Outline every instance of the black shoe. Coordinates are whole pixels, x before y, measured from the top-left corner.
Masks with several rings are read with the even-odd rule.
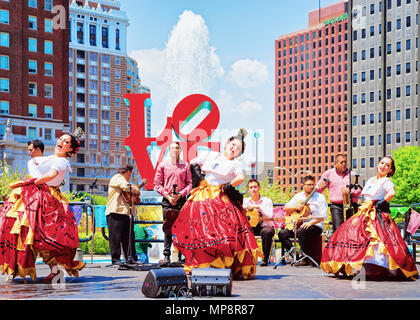
[[[268,262],[264,260],[264,262],[263,260],[260,264],[261,267],[268,266]]]
[[[310,266],[311,264],[311,262],[305,259],[305,260],[300,261],[293,264],[293,266],[298,266],[296,267],[305,266]]]

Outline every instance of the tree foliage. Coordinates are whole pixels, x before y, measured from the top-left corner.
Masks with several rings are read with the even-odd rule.
[[[10,184],[23,179],[27,178],[27,173],[26,175],[25,170],[21,171],[16,166],[13,171],[12,169],[8,164],[1,160],[0,188],[0,200],[4,200],[8,196],[11,191]]]
[[[393,152],[393,158],[395,162],[396,169],[395,173],[391,179],[394,183],[396,188],[396,195],[391,202],[397,204],[405,205],[406,206],[415,203],[420,203],[420,148],[417,146],[404,146]]]
[[[288,189],[290,190],[285,191],[283,190],[283,186],[281,186],[278,181],[274,185],[269,184],[268,179],[268,178],[264,181],[260,181],[260,185],[261,187],[260,191],[260,195],[268,198],[272,200],[273,203],[287,203],[292,197],[291,188]],[[244,185],[244,189],[241,188],[240,192],[244,193],[244,197],[249,197],[249,195],[247,187],[247,180]]]

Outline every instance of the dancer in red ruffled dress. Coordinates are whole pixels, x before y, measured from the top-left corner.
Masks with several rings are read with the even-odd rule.
[[[225,268],[230,268],[234,279],[252,279],[255,275],[258,256],[263,257],[262,252],[260,251],[242,205],[243,197],[235,188],[244,181],[245,175],[240,163],[236,158],[243,153],[245,146],[243,141],[246,131],[241,128],[239,136],[232,137],[227,141],[223,153],[214,152],[210,151],[191,161],[192,167],[197,164],[201,166],[202,170],[206,173],[205,178],[191,193],[172,228],[174,246],[184,255],[187,269],[208,267]]]
[[[390,157],[383,157],[377,167],[377,175],[369,179],[362,191],[365,201],[354,216],[344,222],[332,235],[324,249],[320,267],[326,272],[337,275],[341,273],[348,276],[353,276],[363,271],[367,279],[417,280],[418,274],[415,262],[406,245],[395,223],[390,216],[389,202],[395,195],[395,186],[388,177],[393,175],[395,171],[394,160]]]
[[[78,261],[73,261],[79,243],[77,223],[68,205],[68,201],[60,191],[59,187],[70,167],[68,158],[76,154],[80,146],[80,142],[77,137],[71,134],[64,134],[57,141],[54,155],[34,158],[36,164],[32,173],[33,178],[17,182],[12,185],[12,191],[0,210],[0,264],[2,273],[8,275],[8,279],[20,276],[24,278],[29,275],[35,282],[36,276],[35,262],[38,255],[42,257],[44,262],[50,266],[52,273],[40,281],[49,283],[58,272],[53,273],[53,267],[59,264],[72,276],[78,276],[78,271],[84,267],[85,263]]]

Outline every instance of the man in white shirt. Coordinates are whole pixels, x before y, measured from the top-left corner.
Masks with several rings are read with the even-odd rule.
[[[34,176],[35,171],[37,164],[35,161],[36,156],[37,157],[42,157],[44,152],[44,146],[43,142],[37,139],[26,142],[28,143],[28,152],[31,158],[27,163],[28,168],[28,172],[30,176]]]
[[[251,196],[250,198],[244,198],[243,207],[247,210],[251,210],[256,209],[260,215],[263,219],[257,226],[253,228],[254,235],[260,235],[262,240],[262,247],[264,256],[263,260],[259,266],[267,266],[269,262],[269,258],[274,234],[274,224],[272,220],[270,220],[273,216],[273,204],[271,199],[264,197],[260,195],[260,190],[261,188],[259,182],[255,179],[250,179],[248,182],[248,190]],[[264,220],[265,217],[268,220]]]
[[[325,198],[322,194],[315,191],[307,203],[310,209],[310,214],[306,217],[302,218],[303,222],[297,230],[297,237],[302,251],[307,255],[309,250],[321,235],[323,228],[324,222],[327,218],[327,213],[328,205]],[[315,178],[312,176],[305,176],[303,186],[303,191],[297,194],[285,205],[284,210],[286,212],[286,216],[289,215],[301,212],[304,207],[302,203],[306,200],[315,188]],[[294,231],[284,228],[279,233],[279,238],[286,251],[290,250],[293,244],[290,240],[294,235]],[[309,259],[305,259],[294,265],[296,266],[303,266],[310,265],[311,261]],[[320,260],[320,257],[312,257],[315,261]]]

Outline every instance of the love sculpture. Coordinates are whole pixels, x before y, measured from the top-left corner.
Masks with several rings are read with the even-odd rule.
[[[130,134],[124,141],[124,145],[128,146],[133,156],[142,179],[147,179],[148,183],[145,187],[148,190],[152,190],[155,173],[159,163],[163,161],[166,151],[170,144],[174,141],[173,137],[174,133],[178,140],[182,149],[182,158],[188,162],[197,156],[198,147],[206,147],[211,150],[216,151],[220,151],[220,142],[211,142],[210,138],[215,131],[219,123],[220,117],[220,112],[215,102],[210,98],[201,94],[196,94],[190,95],[181,100],[175,108],[171,117],[167,117],[165,126],[161,133],[156,137],[146,137],[145,124],[145,110],[146,100],[150,98],[150,94],[124,94],[124,98],[129,107],[130,113]],[[149,155],[149,152],[153,146],[160,146],[160,151],[156,166],[153,166],[152,160]],[[187,127],[191,126],[191,121],[201,112],[208,112],[201,122],[197,124],[195,128],[186,132]]]

